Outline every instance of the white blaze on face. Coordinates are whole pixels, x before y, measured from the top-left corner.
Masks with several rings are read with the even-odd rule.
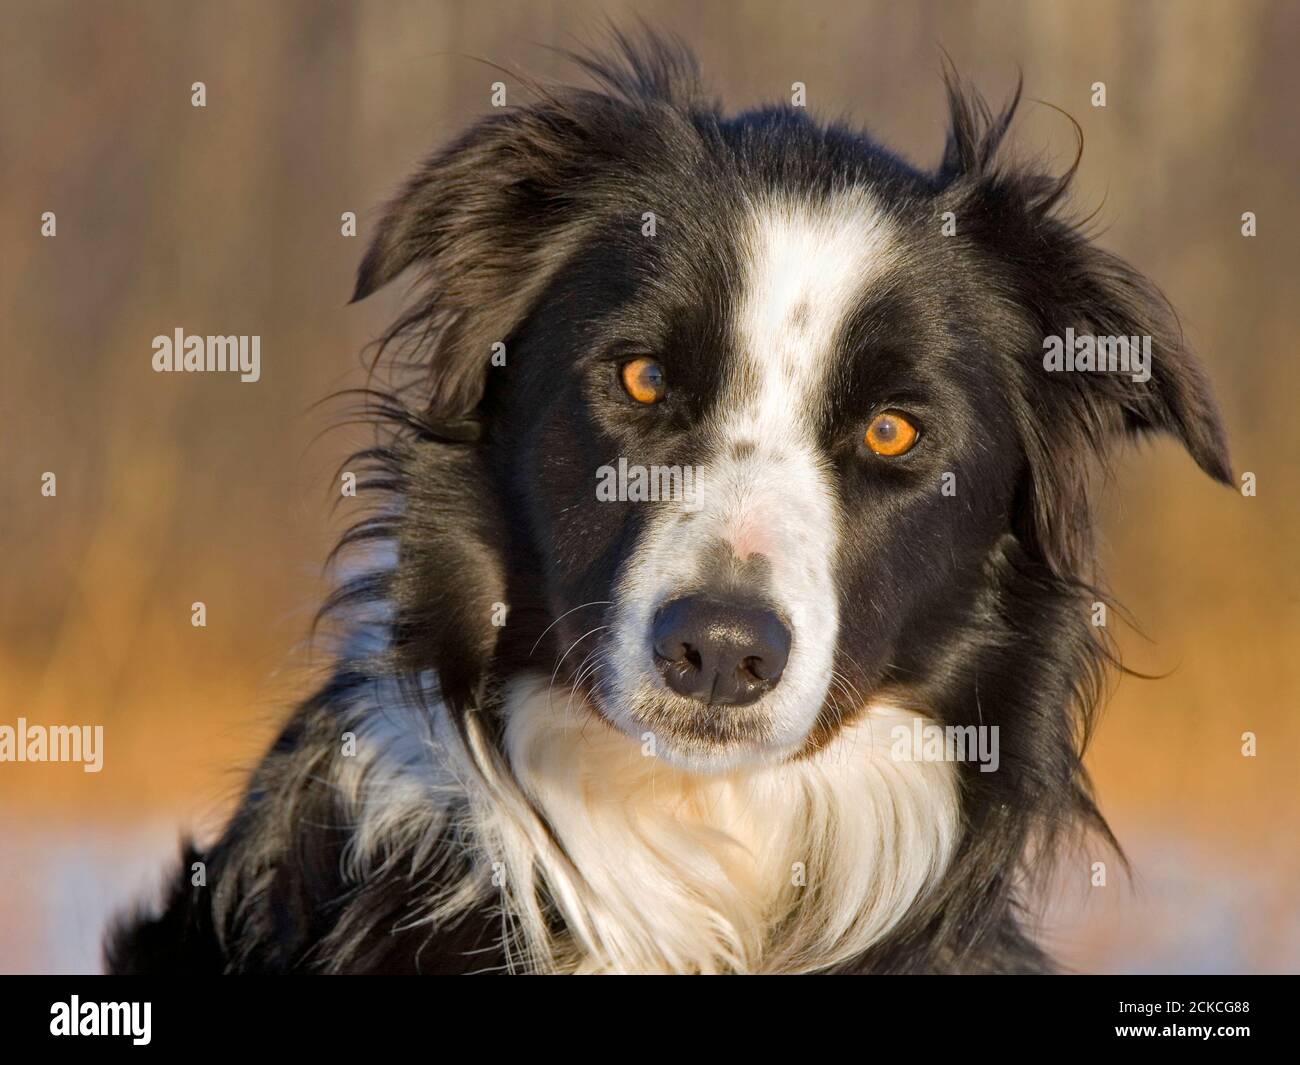
[[[771,725],[771,743],[762,751],[720,753],[713,761],[718,767],[753,758],[787,754],[799,748],[816,719],[828,690],[838,628],[838,596],[832,569],[841,533],[832,475],[815,436],[841,329],[871,283],[887,269],[894,255],[887,221],[868,195],[856,189],[817,203],[770,199],[754,206],[739,244],[743,274],[732,324],[736,347],[713,417],[711,446],[698,479],[703,504],[693,514],[677,504],[662,507],[648,525],[616,588],[615,650],[609,679],[621,705],[665,689],[653,665],[649,630],[657,608],[703,580],[722,543],[740,560],[761,555],[769,566],[765,587],[753,589],[785,617],[792,633],[792,648],[782,680],[760,703]],[[635,731],[626,705],[606,707],[620,725]]]

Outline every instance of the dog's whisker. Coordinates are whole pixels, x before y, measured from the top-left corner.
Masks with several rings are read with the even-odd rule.
[[[542,641],[554,626],[570,615],[582,609],[594,606],[612,605],[612,601],[591,601],[572,608],[553,620],[539,636],[530,650],[529,657],[535,654]]]
[[[586,678],[596,672],[600,664],[599,659],[600,649],[598,648],[588,653],[584,659],[575,676],[565,707],[565,717],[568,718],[575,696],[581,695],[581,685]],[[590,667],[583,671],[590,661]]]
[[[574,641],[558,659],[552,672],[548,686],[548,710],[550,694],[565,659],[578,644],[593,634],[611,627],[607,625],[601,625],[588,631]]]

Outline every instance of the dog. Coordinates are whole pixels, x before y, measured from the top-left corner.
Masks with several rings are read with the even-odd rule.
[[[298,709],[264,758],[219,840],[203,850],[188,842],[160,909],[139,909],[110,928],[104,953],[110,972],[715,973],[1052,972],[1057,966],[1035,939],[1031,908],[1045,871],[1084,834],[1114,846],[1081,760],[1114,654],[1094,622],[1101,591],[1093,546],[1095,482],[1125,440],[1165,432],[1215,481],[1233,483],[1224,433],[1209,385],[1164,297],[1131,266],[1093,244],[1062,208],[1076,166],[1057,176],[1009,159],[1004,144],[1021,92],[997,112],[947,68],[950,132],[937,169],[916,169],[860,133],[781,105],[725,116],[682,44],[650,34],[574,57],[590,88],[536,87],[528,103],[494,112],[423,164],[388,208],[359,270],[355,300],[410,272],[417,280],[409,306],[378,343],[388,375],[366,393],[380,441],[354,458],[363,498],[380,501],[339,545],[356,561],[323,610],[342,635],[330,680]],[[1148,338],[1144,372],[1115,359],[1116,338]],[[1060,360],[1065,334],[1097,343]]]

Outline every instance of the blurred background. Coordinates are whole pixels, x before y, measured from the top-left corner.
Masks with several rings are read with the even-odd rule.
[[[548,46],[576,47],[637,16],[684,37],[730,108],[784,98],[802,80],[814,115],[852,120],[921,165],[937,163],[945,131],[940,49],[996,102],[1023,69],[1027,96],[1069,111],[1087,139],[1073,203],[1081,215],[1098,208],[1103,243],[1158,280],[1217,384],[1238,470],[1257,475],[1256,498],[1213,486],[1171,442],[1128,454],[1105,504],[1109,582],[1145,635],[1113,625],[1129,666],[1164,679],[1117,682],[1089,760],[1105,810],[1137,873],[1090,887],[1091,853],[1068,863],[1044,933],[1066,963],[1084,971],[1300,971],[1300,575],[1297,252],[1300,4],[1258,2],[797,3],[351,2],[0,2],[0,567],[0,723],[103,724],[106,762],[98,775],[69,764],[0,764],[0,971],[93,972],[106,913],[157,884],[180,830],[215,827],[280,720],[319,667],[303,641],[323,588],[320,565],[355,499],[334,510],[336,464],[358,440],[315,402],[362,379],[362,349],[389,319],[400,291],[348,308],[352,275],[381,204],[420,156],[487,110],[494,63],[550,79],[573,76]],[[151,372],[153,336],[187,332],[262,336],[262,380]],[[1070,123],[1052,108],[1029,102],[1016,131],[1019,148],[1066,166],[1074,153]],[[358,237],[340,234],[344,211],[358,213]],[[192,602],[207,603],[207,627],[191,626]],[[1258,236],[1241,236],[1244,211],[1258,215]],[[191,107],[193,82],[206,83],[207,107]],[[40,495],[44,472],[57,473],[57,497]],[[1258,756],[1242,757],[1244,731],[1258,736]],[[57,215],[57,237],[40,235],[45,211]],[[1091,106],[1094,82],[1106,83],[1106,107]]]

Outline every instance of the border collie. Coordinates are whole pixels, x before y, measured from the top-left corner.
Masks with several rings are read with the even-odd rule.
[[[528,103],[495,112],[423,164],[389,207],[359,270],[356,300],[412,271],[417,294],[378,348],[388,370],[364,402],[381,435],[354,459],[364,497],[383,501],[340,545],[364,560],[324,608],[346,630],[330,681],[297,711],[256,771],[236,812],[212,847],[187,845],[162,909],[124,918],[108,934],[110,971],[686,973],[1051,971],[1026,914],[1038,876],[1084,832],[1113,845],[1081,761],[1112,653],[1097,632],[1091,486],[1122,439],[1165,431],[1216,481],[1232,483],[1224,436],[1208,384],[1162,295],[1129,265],[1093,244],[1060,210],[1071,178],[1008,161],[1002,145],[1020,94],[998,113],[948,71],[951,132],[937,169],[916,170],[860,133],[779,105],[728,117],[702,88],[694,59],[679,45],[652,36],[574,59],[592,88],[535,87]],[[1150,338],[1143,373],[1105,357],[1110,338]],[[1065,334],[1097,345],[1055,361]]]

